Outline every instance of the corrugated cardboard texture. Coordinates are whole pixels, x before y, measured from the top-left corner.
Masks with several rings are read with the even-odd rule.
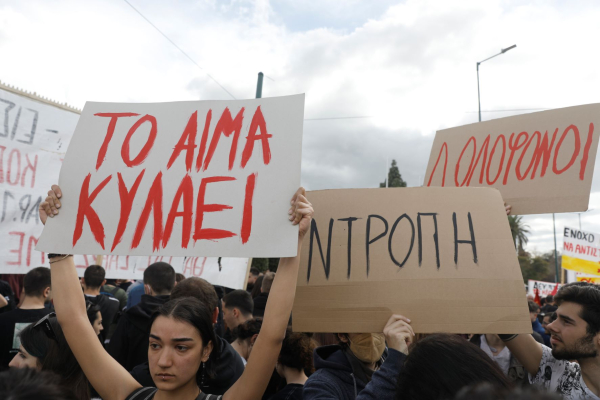
[[[303,244],[297,291],[293,311],[294,330],[309,332],[381,332],[392,313],[402,314],[411,319],[415,332],[488,333],[532,333],[523,281],[501,196],[497,190],[485,188],[388,188],[314,191],[307,195],[316,210],[313,225]],[[350,269],[348,263],[349,217],[358,218],[351,223]],[[330,263],[328,278],[322,258]],[[476,263],[471,241],[475,237]],[[323,258],[320,253],[315,227],[320,240]],[[311,236],[313,242],[309,276],[309,255],[311,251]],[[331,241],[329,246],[329,227],[332,220]],[[383,220],[372,215],[377,215],[387,221],[387,231]],[[438,252],[435,245],[436,223]],[[367,269],[367,247],[369,251],[369,265]],[[368,238],[366,225],[371,225]],[[456,243],[455,236],[454,212],[456,220]],[[468,224],[471,216],[472,234]],[[390,255],[390,245],[395,261]]]
[[[509,117],[438,131],[434,141],[424,181],[425,186],[455,187],[460,186],[487,186],[499,189],[505,201],[513,207],[512,211],[515,215],[581,211],[587,210],[600,132],[600,104],[591,104]]]

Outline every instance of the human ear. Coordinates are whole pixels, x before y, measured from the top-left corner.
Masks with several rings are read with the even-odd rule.
[[[213,345],[212,341],[209,341],[207,345],[204,348],[202,354],[202,362],[207,362],[213,349]]]
[[[48,298],[50,296],[51,288],[52,287],[48,287],[44,290],[43,294],[44,298]]]

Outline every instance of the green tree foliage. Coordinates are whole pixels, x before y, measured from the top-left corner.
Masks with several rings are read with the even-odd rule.
[[[407,185],[405,181],[402,178],[397,165],[396,160],[392,160],[392,164],[389,170],[388,177],[387,181],[390,181],[388,187],[406,187]],[[384,183],[380,183],[380,188],[386,188],[386,181],[382,182]]]
[[[257,268],[260,272],[264,272],[268,270],[269,264],[269,259],[267,258],[253,258],[252,261],[251,267],[253,267]]]
[[[508,218],[512,236],[515,247],[520,255],[524,252],[524,247],[528,241],[527,234],[530,233],[529,226],[524,224],[522,220],[522,216],[517,216],[509,215]]]
[[[525,284],[529,279],[550,282],[554,282],[555,274],[554,251],[551,251],[540,255],[533,255],[533,256],[526,252],[521,253],[518,258]],[[559,272],[561,266],[560,259],[561,261],[560,254],[558,255],[559,265]]]

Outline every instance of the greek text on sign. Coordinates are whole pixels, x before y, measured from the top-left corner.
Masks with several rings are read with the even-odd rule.
[[[300,183],[300,165],[304,95],[237,101],[204,101],[142,104],[86,103],[65,159],[59,182],[63,193],[61,213],[48,221],[37,248],[57,253],[188,256],[192,255],[245,257],[254,256],[295,256],[297,249],[297,227],[292,226],[286,218],[290,200]]]
[[[573,228],[565,227],[563,231],[563,242],[562,267],[566,269],[588,274],[596,275],[600,275],[600,234],[588,232]]]
[[[298,283],[293,312],[294,330],[304,332],[381,332],[390,316],[397,313],[410,318],[415,332],[490,333],[530,333],[531,327],[523,287],[523,282],[501,196],[497,190],[488,188],[391,188],[379,189],[330,190],[311,192],[308,196],[316,211],[303,245]]]
[[[509,117],[438,131],[435,138],[425,176],[424,185],[449,187],[488,186],[499,189],[505,202],[512,205],[512,213],[517,215],[587,210],[598,143],[600,124],[600,104],[591,104]]]

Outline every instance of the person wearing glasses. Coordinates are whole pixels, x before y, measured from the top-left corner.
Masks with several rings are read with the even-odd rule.
[[[181,298],[170,301],[159,308],[158,314],[150,328],[150,343],[148,351],[149,366],[156,388],[143,387],[115,360],[109,355],[98,341],[85,313],[85,303],[80,287],[76,269],[72,256],[68,254],[48,254],[54,286],[54,303],[58,317],[70,347],[93,386],[104,400],[142,399],[181,400],[203,399],[248,400],[260,398],[265,390],[278,357],[292,308],[295,292],[300,259],[300,249],[314,212],[312,206],[306,198],[304,189],[300,188],[293,196],[288,216],[291,224],[299,226],[298,237],[298,253],[297,257],[281,258],[266,308],[262,329],[253,347],[253,355],[241,377],[221,396],[207,395],[200,390],[196,377],[206,371],[209,375],[214,369],[213,361],[219,352],[212,324],[213,311],[194,298]],[[45,201],[39,205],[40,220],[45,223],[48,217],[60,218],[59,210],[62,193],[55,184]]]
[[[53,311],[35,323],[28,326],[20,332],[20,349],[9,365],[12,368],[31,368],[40,371],[51,371],[60,377],[60,386],[70,389],[78,400],[91,400],[88,380],[84,374],[77,360],[73,354],[66,340],[62,329]]]

